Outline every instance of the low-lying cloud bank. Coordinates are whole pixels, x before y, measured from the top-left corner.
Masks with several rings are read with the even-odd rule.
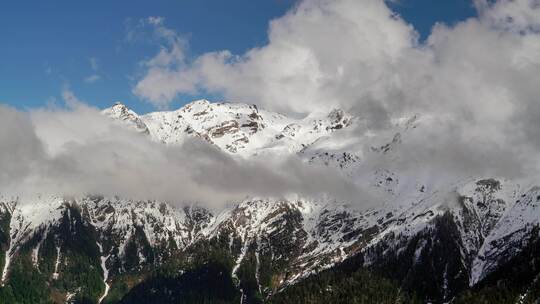
[[[0,105],[0,142],[2,146],[0,157],[0,194],[16,196],[55,195],[79,196],[88,194],[115,195],[128,199],[159,200],[180,204],[196,202],[218,208],[229,202],[241,200],[248,196],[258,196],[282,198],[297,195],[314,198],[331,197],[350,202],[360,197],[367,199],[358,188],[335,171],[317,166],[310,166],[294,157],[287,159],[268,158],[240,161],[201,140],[193,139],[180,146],[170,146],[151,141],[149,137],[131,130],[101,114],[98,110],[79,103],[72,94],[66,91],[65,97],[70,109],[44,109],[22,112]]]

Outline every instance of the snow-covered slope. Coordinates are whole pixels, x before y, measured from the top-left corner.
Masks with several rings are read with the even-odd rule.
[[[142,133],[149,134],[148,128],[139,116],[139,115],[134,112],[121,103],[117,101],[113,106],[102,111],[103,114],[108,116],[116,120],[118,120],[127,126],[133,128],[138,131]]]
[[[141,120],[147,125],[153,139],[169,144],[180,143],[187,136],[198,136],[228,152],[242,155],[246,157],[263,153],[297,153],[309,162],[315,162],[339,168],[352,179],[367,179],[381,200],[379,207],[360,211],[342,205],[318,203],[296,205],[292,202],[281,203],[299,212],[301,219],[297,224],[304,233],[297,236],[296,242],[308,252],[299,255],[297,263],[304,266],[304,274],[309,272],[310,261],[320,253],[328,254],[333,251],[333,257],[327,260],[327,266],[362,251],[366,252],[365,265],[375,261],[369,254],[370,249],[382,243],[404,246],[420,233],[433,229],[437,219],[447,215],[451,217],[459,236],[460,257],[468,274],[468,284],[473,285],[495,269],[501,259],[507,261],[520,252],[520,240],[539,224],[540,214],[535,203],[538,197],[536,188],[524,189],[510,181],[488,177],[441,183],[409,176],[407,172],[392,172],[384,168],[365,166],[364,160],[371,154],[379,154],[387,163],[399,160],[399,146],[412,132],[429,124],[430,118],[413,115],[394,121],[394,127],[383,131],[367,131],[359,134],[356,129],[358,120],[338,109],[325,114],[315,114],[302,119],[295,119],[244,104],[212,103],[200,99],[176,111],[152,113],[141,116]],[[256,238],[268,228],[261,220],[260,212],[268,208],[279,208],[280,204],[267,202],[264,207],[258,206],[255,213],[245,217],[255,221],[238,233],[244,242],[261,241]],[[321,231],[322,226],[327,227],[331,231]],[[231,221],[231,213],[225,222]],[[371,237],[365,238],[367,230]],[[229,223],[230,227],[240,227]],[[357,245],[361,238],[362,246]],[[373,171],[365,173],[366,168]]]
[[[526,188],[511,181],[495,177],[481,177],[447,181],[411,176],[407,171],[391,170],[392,166],[366,165],[366,161],[377,157],[381,164],[390,164],[400,159],[400,145],[429,119],[414,115],[395,121],[393,127],[380,132],[362,128],[358,119],[340,110],[315,114],[299,119],[260,109],[253,105],[209,102],[201,99],[174,111],[138,115],[119,102],[102,113],[120,122],[119,127],[126,127],[145,134],[157,142],[169,145],[182,144],[187,137],[200,138],[228,153],[247,158],[264,154],[296,154],[309,163],[317,163],[339,168],[345,176],[368,185],[379,200],[369,208],[357,208],[354,202],[315,201],[298,198],[294,200],[280,200],[265,198],[248,198],[219,211],[211,211],[196,205],[176,206],[156,201],[131,201],[116,197],[84,196],[75,198],[49,197],[0,199],[0,250],[5,256],[2,263],[2,284],[8,284],[13,273],[22,267],[26,258],[51,286],[69,286],[57,292],[69,301],[85,294],[105,301],[118,292],[119,286],[133,286],[145,278],[152,269],[166,265],[180,274],[207,251],[216,250],[230,260],[232,276],[240,289],[244,288],[245,275],[251,271],[260,295],[267,297],[308,276],[348,261],[392,275],[404,288],[422,286],[426,300],[437,302],[448,301],[466,288],[480,284],[484,279],[521,254],[528,245],[533,231],[540,225],[540,191],[534,187]],[[62,280],[72,279],[70,273],[82,255],[89,265],[88,272],[95,271],[102,277],[100,293]],[[84,253],[77,250],[84,245]]]
[[[154,140],[169,144],[181,144],[187,136],[199,137],[215,145],[228,152],[246,156],[271,151],[297,152],[311,143],[335,130],[341,129],[351,124],[351,117],[339,110],[328,113],[302,119],[293,119],[280,114],[260,109],[254,105],[226,103],[211,103],[206,100],[198,100],[184,106],[176,111],[151,113],[140,116],[118,103],[102,112],[111,117],[128,123],[140,130],[149,130],[149,134]]]

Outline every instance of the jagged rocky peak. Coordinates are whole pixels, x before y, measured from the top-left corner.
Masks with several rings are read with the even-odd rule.
[[[103,111],[109,117],[123,121],[139,130],[143,130],[155,141],[170,144],[182,144],[187,137],[198,137],[220,148],[225,152],[247,156],[251,156],[265,151],[270,147],[273,152],[295,153],[313,143],[318,139],[335,131],[348,127],[352,122],[352,117],[341,110],[335,110],[330,113],[301,119],[291,118],[285,115],[261,109],[252,104],[219,102],[215,103],[202,99],[187,104],[175,111],[154,112],[139,116],[122,104],[116,104],[112,107]]]
[[[212,103],[209,100],[205,99],[198,99],[200,100],[195,100],[183,106],[183,108],[189,108],[195,106],[208,106]]]
[[[120,118],[124,119],[131,118],[135,118],[139,116],[133,111],[129,109],[126,105],[121,102],[117,101],[111,107],[104,110],[102,111],[106,114],[113,118]]]
[[[126,126],[131,127],[144,134],[149,134],[149,129],[143,121],[139,116],[139,115],[127,107],[127,106],[120,102],[115,102],[112,107],[103,110],[102,113],[114,119],[119,120],[125,124]]]

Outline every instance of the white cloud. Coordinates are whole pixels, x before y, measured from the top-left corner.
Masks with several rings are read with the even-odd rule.
[[[137,83],[133,91],[135,95],[144,96],[144,99],[160,109],[167,108],[168,104],[174,99],[180,90],[186,92],[195,92],[196,90],[193,78],[185,74],[180,75],[177,70],[182,70],[186,67],[185,62],[186,61],[185,54],[188,44],[186,39],[170,29],[164,26],[164,17],[149,17],[140,20],[135,27],[128,31],[127,39],[133,41],[138,36],[142,36],[149,31],[150,35],[149,39],[156,42],[160,47],[159,52],[152,58],[142,62],[142,66],[146,69],[146,77]]]
[[[94,71],[98,71],[99,68],[98,59],[94,57],[91,57],[89,60],[91,69]]]
[[[184,61],[180,64],[148,68],[148,74],[136,86],[134,92],[139,96],[150,101],[162,103],[170,102],[178,93],[191,93],[200,86],[204,90],[221,92],[230,99],[259,103],[274,109],[301,112],[311,111],[313,107],[322,105],[328,107],[358,96],[344,96],[336,93],[352,87],[356,89],[388,76],[389,66],[403,51],[414,44],[416,34],[410,27],[396,17],[385,5],[383,1],[303,1],[300,5],[283,17],[272,22],[269,29],[269,44],[261,48],[253,49],[240,56],[233,55],[227,51],[204,54],[187,67]],[[150,79],[162,79],[168,80],[162,95],[158,93],[160,87],[143,85]],[[355,91],[355,95],[363,94]]]
[[[69,86],[65,85],[62,91],[62,99],[64,100],[65,104],[69,106],[70,107],[74,107],[78,105],[83,103],[82,101],[78,99],[75,95],[69,88]]]
[[[476,4],[479,9],[480,14],[480,18],[485,19],[494,26],[495,26],[501,29],[514,31],[518,33],[531,32],[540,32],[540,1],[536,0],[501,0],[491,3],[487,0],[477,0]]]
[[[372,128],[385,128],[391,119],[418,113],[424,116],[437,118],[422,134],[431,139],[403,154],[425,156],[424,163],[439,169],[457,161],[469,164],[470,170],[482,175],[485,171],[512,174],[537,171],[539,165],[536,157],[540,142],[537,135],[540,130],[540,104],[537,99],[540,94],[540,4],[538,0],[475,0],[480,16],[466,20],[451,27],[441,24],[436,25],[426,43],[419,44],[415,30],[393,13],[382,0],[304,0],[284,16],[271,22],[268,31],[269,44],[249,50],[243,54],[233,54],[227,50],[207,53],[188,61],[183,55],[169,62],[160,57],[174,52],[174,45],[165,44],[147,67],[146,72],[134,88],[135,95],[164,107],[181,93],[218,93],[231,100],[258,104],[272,110],[304,114],[341,107],[369,121]],[[508,171],[508,164],[519,164],[523,165]]]
[[[169,201],[175,203],[201,202],[213,207],[222,207],[228,202],[241,200],[248,196],[281,197],[297,194],[313,198],[329,196],[349,201],[360,196],[367,200],[366,195],[360,195],[362,190],[343,178],[338,172],[327,168],[308,165],[294,157],[287,159],[269,158],[239,161],[200,139],[188,140],[183,146],[168,146],[151,140],[146,136],[126,128],[122,124],[103,115],[96,109],[86,105],[66,88],[62,94],[69,108],[43,109],[33,110],[28,113],[21,112],[0,105],[0,142],[3,148],[0,152],[0,194],[20,196],[44,194],[78,196],[87,194],[116,195],[130,199]]]
[[[239,55],[226,51],[206,53],[192,60],[187,60],[185,39],[164,25],[164,20],[146,19],[140,22],[160,44],[159,53],[142,63],[145,73],[134,89],[134,93],[160,107],[165,107],[179,94],[203,91],[221,93],[232,100],[256,103],[270,109],[305,114],[341,107],[363,119],[367,129],[387,129],[391,120],[417,113],[424,117],[423,125],[400,146],[399,160],[388,165],[385,158],[364,159],[367,166],[379,166],[425,176],[475,176],[494,175],[539,178],[540,118],[540,34],[537,29],[540,6],[529,0],[475,1],[481,15],[453,26],[437,25],[425,44],[419,44],[414,29],[390,11],[382,0],[304,0],[284,16],[270,23],[268,44]],[[83,104],[70,90],[64,90],[63,98],[72,110],[41,110],[26,114],[0,107],[0,130],[17,130],[0,133],[0,142],[11,145],[0,153],[0,165],[8,173],[0,173],[0,189],[19,190],[23,189],[58,191],[72,193],[93,193],[168,200],[204,200],[221,203],[247,195],[267,196],[289,194],[320,195],[328,193],[348,201],[360,197],[369,200],[369,194],[345,180],[337,173],[325,168],[309,167],[293,158],[239,161],[202,143],[192,141],[181,147],[169,147],[153,143],[138,134],[124,130]],[[368,132],[360,127],[349,133],[353,135]],[[11,188],[16,180],[21,189]]]
[[[155,26],[159,26],[164,24],[165,18],[160,16],[151,16],[146,19],[146,21],[150,24]]]
[[[90,57],[89,60],[90,67],[93,73],[90,75],[84,78],[83,81],[88,84],[91,84],[96,82],[100,80],[101,79],[101,75],[99,73],[99,68],[100,70],[98,58],[94,57]]]
[[[93,75],[88,76],[84,78],[84,82],[89,84],[94,83],[101,79],[101,76],[97,74],[93,74]]]

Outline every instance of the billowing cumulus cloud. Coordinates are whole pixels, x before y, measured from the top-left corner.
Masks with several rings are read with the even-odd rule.
[[[386,130],[392,120],[417,114],[424,118],[424,127],[415,133],[416,139],[402,145],[403,167],[418,167],[417,159],[422,159],[421,165],[439,171],[462,171],[462,175],[482,175],[489,174],[537,177],[540,121],[540,4],[539,0],[475,0],[478,16],[451,26],[436,24],[426,42],[419,42],[415,30],[387,7],[383,0],[304,0],[284,16],[274,20],[269,25],[267,45],[252,49],[243,54],[233,54],[226,50],[204,54],[189,62],[185,60],[179,65],[153,66],[137,85],[135,92],[140,98],[168,103],[180,93],[207,92],[223,94],[226,99],[259,104],[269,109],[304,115],[340,107],[365,120],[371,129]],[[144,89],[144,82],[166,77],[166,94]]]
[[[261,104],[272,109],[307,113],[318,106],[328,107],[344,103],[356,103],[360,97],[366,99],[371,95],[386,94],[387,88],[381,88],[377,86],[381,79],[392,78],[392,67],[398,59],[415,44],[416,34],[413,29],[388,9],[383,1],[304,1],[284,16],[271,22],[268,31],[269,45],[253,49],[242,55],[235,55],[227,51],[214,52],[202,55],[188,65],[185,61],[164,66],[151,65],[146,76],[135,87],[134,92],[143,98],[158,103],[170,102],[179,93],[190,93],[197,88],[223,93],[228,99]],[[163,56],[163,48],[149,63]],[[156,83],[159,78],[160,85],[147,87],[148,82]],[[172,52],[177,48],[173,43],[167,51]],[[161,87],[161,95],[155,92]]]
[[[137,37],[142,36],[148,40],[157,41],[160,45],[160,50],[152,59],[142,62],[143,67],[147,69],[145,78],[139,81],[133,91],[136,95],[143,96],[148,101],[158,108],[166,108],[167,106],[179,92],[195,92],[194,79],[188,75],[182,73],[178,73],[179,70],[184,70],[186,66],[186,60],[185,51],[187,47],[187,43],[186,39],[170,29],[164,26],[165,19],[162,17],[148,17],[148,18],[140,20],[136,26],[128,31],[127,40],[137,40]]]

